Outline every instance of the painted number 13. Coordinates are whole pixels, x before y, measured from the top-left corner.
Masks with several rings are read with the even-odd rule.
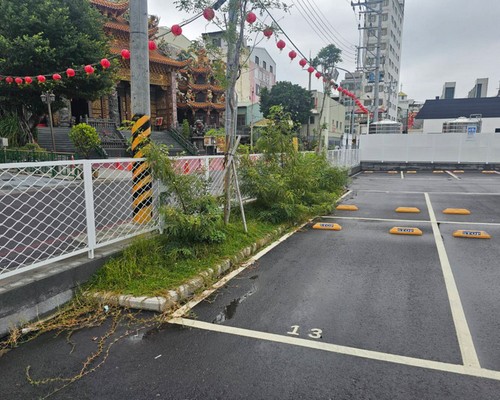
[[[308,334],[307,336],[314,339],[320,339],[322,336],[322,330],[317,328],[313,328],[311,329],[310,329]],[[292,330],[286,333],[290,335],[300,336],[299,331],[300,326],[296,325],[292,325],[294,326],[291,326]]]

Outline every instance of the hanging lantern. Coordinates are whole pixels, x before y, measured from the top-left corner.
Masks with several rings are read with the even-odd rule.
[[[289,58],[292,60],[293,60],[297,57],[297,53],[293,50],[291,50],[288,54]]]
[[[182,27],[180,25],[176,24],[171,27],[171,33],[175,36],[180,36],[182,33]]]
[[[317,79],[321,78],[322,75],[321,72],[317,71],[315,74],[315,76]],[[328,79],[324,78],[324,82],[327,82],[327,80]]]
[[[8,76],[5,80],[8,84],[12,84],[14,81],[14,79],[10,76]]]
[[[343,92],[343,88],[340,86],[338,86],[337,89],[338,92]]]
[[[15,83],[19,85],[21,85],[23,83],[23,79],[19,77],[16,77],[15,79]]]
[[[69,67],[66,71],[66,74],[68,78],[70,77],[74,77],[76,73],[75,73],[74,69],[70,68]]]
[[[94,73],[94,69],[91,65],[87,65],[84,67],[84,71],[89,75],[90,75]]]
[[[280,49],[280,51],[284,49],[286,47],[286,43],[282,40],[279,40],[276,45],[277,45],[278,49]]]
[[[46,77],[44,75],[41,75],[37,76],[37,79],[39,83],[44,83],[46,81]]]
[[[121,50],[121,55],[123,59],[130,59],[130,51],[126,49],[122,49],[124,50]]]
[[[31,77],[28,76],[24,78],[26,84],[28,84],[28,85],[32,83],[33,81]]]
[[[246,22],[250,24],[253,24],[257,19],[256,13],[250,12],[246,15]]]
[[[273,32],[273,29],[270,27],[268,27],[263,30],[263,32],[264,36],[268,38],[268,39],[272,36]]]
[[[156,44],[154,41],[150,40],[148,43],[148,47],[150,51],[153,51],[157,49],[157,45]]]
[[[101,60],[100,63],[104,70],[105,69],[106,69],[110,67],[111,65],[110,61],[107,59],[105,58]]]
[[[311,74],[315,71],[314,67],[310,66],[309,66],[307,70],[309,74]]]
[[[204,18],[209,21],[210,21],[215,17],[215,13],[213,9],[209,7],[208,7],[204,9],[203,14]]]
[[[52,75],[52,79],[57,81],[60,80],[61,80],[61,75],[56,73]]]
[[[302,58],[299,62],[299,64],[301,67],[305,67],[307,64],[307,60],[303,58],[303,60]]]

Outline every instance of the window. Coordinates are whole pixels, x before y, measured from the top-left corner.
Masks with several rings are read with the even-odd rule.
[[[267,64],[264,60],[262,64],[264,70],[268,69],[267,68]]]
[[[255,64],[260,65],[260,61],[258,56],[255,56]]]
[[[221,47],[222,45],[222,43],[221,38],[213,38],[212,40],[212,44],[217,47]]]
[[[310,116],[310,124],[314,124],[315,122],[315,117],[314,116]]]
[[[256,84],[255,90],[255,94],[258,96],[260,96],[260,85]]]
[[[271,64],[269,67],[269,70],[272,74],[273,72],[273,67]]]
[[[373,90],[373,86],[365,86],[365,93],[371,93]]]

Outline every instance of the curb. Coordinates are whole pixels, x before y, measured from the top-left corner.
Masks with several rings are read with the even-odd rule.
[[[173,309],[181,302],[191,299],[196,292],[205,287],[207,282],[212,278],[219,278],[228,271],[240,264],[258,251],[276,240],[276,236],[283,234],[289,228],[281,227],[271,233],[245,248],[229,259],[223,261],[218,265],[202,272],[184,284],[179,286],[176,290],[169,290],[167,296],[146,297],[146,296],[119,295],[99,292],[90,295],[101,304],[106,304],[133,309],[158,312],[163,312]]]

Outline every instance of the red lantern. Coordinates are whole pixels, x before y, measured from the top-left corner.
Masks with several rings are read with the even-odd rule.
[[[289,58],[292,60],[293,60],[297,57],[297,53],[293,50],[291,50],[288,54]]]
[[[273,29],[270,27],[268,27],[263,30],[263,32],[264,36],[268,38],[268,39],[272,36],[273,32]]]
[[[303,58],[303,60],[302,58],[299,62],[299,64],[301,67],[305,67],[307,64],[307,60]]]
[[[14,81],[14,79],[10,76],[9,76],[5,79],[8,84],[12,84]]]
[[[130,59],[130,51],[126,49],[122,49],[124,50],[121,50],[121,55],[123,59]]]
[[[28,76],[24,78],[26,84],[28,84],[28,85],[32,83],[32,81],[33,81],[31,77]]]
[[[15,80],[16,84],[20,85],[21,84],[23,83],[23,79],[19,77],[16,77]]]
[[[315,71],[314,67],[310,66],[311,67],[308,67],[307,71],[311,74]]]
[[[282,40],[279,40],[276,45],[277,45],[277,47],[281,50],[282,50],[286,47],[286,43]]]
[[[180,36],[182,33],[182,27],[180,25],[176,24],[171,27],[171,33],[175,36]]]
[[[343,88],[340,86],[338,86],[337,89],[338,92],[343,92]]]
[[[315,75],[317,79],[321,78],[322,75],[321,72],[317,71],[315,74]],[[324,82],[328,81],[326,80],[328,79],[324,78]]]
[[[76,73],[75,73],[74,69],[70,68],[69,67],[66,71],[66,74],[68,78],[70,77],[74,77]]]
[[[94,69],[91,65],[87,65],[84,67],[84,71],[89,75],[94,73]]]
[[[107,59],[105,58],[101,60],[100,63],[104,70],[105,69],[106,69],[110,67],[111,65],[110,61]]]
[[[215,13],[213,9],[209,7],[208,7],[204,9],[203,14],[204,18],[209,21],[210,21],[215,17]]]
[[[246,15],[246,22],[250,24],[253,24],[257,19],[256,13],[250,12]]]
[[[37,76],[37,79],[39,83],[44,83],[46,81],[46,77],[44,75],[41,75]]]
[[[156,50],[157,46],[155,42],[151,40],[148,43],[148,47],[150,51],[152,51]]]
[[[55,81],[61,80],[61,75],[56,73],[52,75],[53,80],[57,80]]]

